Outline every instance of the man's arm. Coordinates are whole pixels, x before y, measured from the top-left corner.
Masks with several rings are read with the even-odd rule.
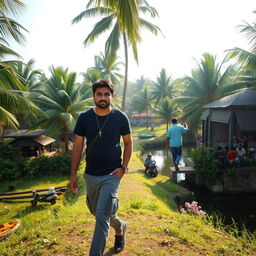
[[[73,193],[77,193],[78,191],[77,174],[77,170],[81,159],[81,155],[83,147],[84,141],[84,137],[82,136],[75,135],[75,141],[73,145],[72,155],[71,166],[71,170],[70,187],[70,191]]]
[[[132,152],[132,141],[131,134],[127,134],[127,135],[122,136],[124,144],[124,148],[123,155],[122,165],[126,168],[128,165]],[[124,170],[121,168],[116,168],[111,174],[111,175],[117,173],[121,179],[124,174]]]
[[[183,131],[186,132],[189,130],[187,123],[184,123],[183,126],[186,130]]]
[[[132,141],[131,134],[127,134],[129,135],[125,135],[122,137],[123,139],[124,144],[123,159],[122,165],[125,167],[127,167],[130,159],[131,158],[132,150]]]

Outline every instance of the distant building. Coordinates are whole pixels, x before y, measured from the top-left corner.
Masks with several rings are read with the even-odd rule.
[[[131,125],[136,126],[145,126],[150,127],[155,124],[155,120],[153,119],[157,116],[155,114],[151,113],[133,113],[130,115],[130,119]]]
[[[21,150],[21,154],[25,157],[35,156],[39,156],[46,149],[51,152],[53,149],[53,143],[56,141],[53,138],[43,135],[45,131],[44,129],[39,129],[41,130],[19,130],[16,132],[11,133],[3,136],[3,138],[14,138],[12,139],[14,140],[9,143],[15,146],[20,148]]]
[[[205,110],[201,116],[202,124],[202,140],[203,144],[209,146],[213,146],[221,143],[226,144],[230,147],[234,144],[234,138],[239,137],[245,136],[248,140],[249,146],[256,146],[256,90],[248,89],[249,88],[239,91],[239,92],[222,98],[204,106]]]

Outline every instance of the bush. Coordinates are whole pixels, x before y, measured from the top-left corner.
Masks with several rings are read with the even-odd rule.
[[[24,167],[24,163],[23,158],[19,157],[20,153],[18,148],[9,144],[5,143],[0,143],[0,180],[9,180],[16,179],[22,176]]]
[[[19,148],[16,147],[10,144],[1,142],[0,145],[0,158],[9,159],[14,161],[18,158],[17,157],[19,158],[20,152]]]
[[[18,162],[19,161],[13,161],[8,159],[0,158],[0,180],[11,180],[16,179],[22,176],[23,170],[23,163],[22,161]]]
[[[29,159],[26,163],[25,169],[24,171],[26,176],[39,176],[48,173],[49,165],[49,157],[43,156],[38,157]]]
[[[217,181],[218,177],[217,170],[218,172],[219,167],[219,163],[218,161],[213,159],[211,154],[207,148],[203,147],[200,147],[193,150],[192,149],[191,155],[193,162],[193,166],[195,170],[197,176],[199,180],[208,185],[212,185]]]
[[[63,155],[59,155],[49,158],[49,169],[51,173],[55,173],[67,175],[70,174],[71,164],[71,155],[69,154],[61,154]]]
[[[69,174],[71,166],[71,156],[68,154],[64,154],[60,155],[51,157],[42,156],[35,158],[29,160],[26,165],[25,170],[26,175],[31,176],[38,176],[46,174]]]

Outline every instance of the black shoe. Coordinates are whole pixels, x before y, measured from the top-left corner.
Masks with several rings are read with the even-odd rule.
[[[125,238],[127,226],[126,222],[125,224],[124,222],[122,227],[123,235],[115,235],[115,239],[114,248],[115,253],[119,253],[120,252],[124,249],[125,245]]]

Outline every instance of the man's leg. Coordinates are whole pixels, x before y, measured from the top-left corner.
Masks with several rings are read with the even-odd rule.
[[[89,175],[85,175],[87,186],[87,203],[92,213],[96,216],[96,221],[94,233],[89,256],[101,256],[105,248],[108,235],[110,219],[113,214],[114,216],[118,208],[118,202],[117,195],[120,182],[120,179],[117,174],[113,175],[108,175],[104,176],[96,177]]]
[[[173,163],[176,171],[179,171],[179,168],[177,162],[177,147],[172,147],[170,148],[172,155]]]
[[[176,162],[178,166],[180,161],[181,160],[182,154],[182,147],[177,147],[176,150]]]

